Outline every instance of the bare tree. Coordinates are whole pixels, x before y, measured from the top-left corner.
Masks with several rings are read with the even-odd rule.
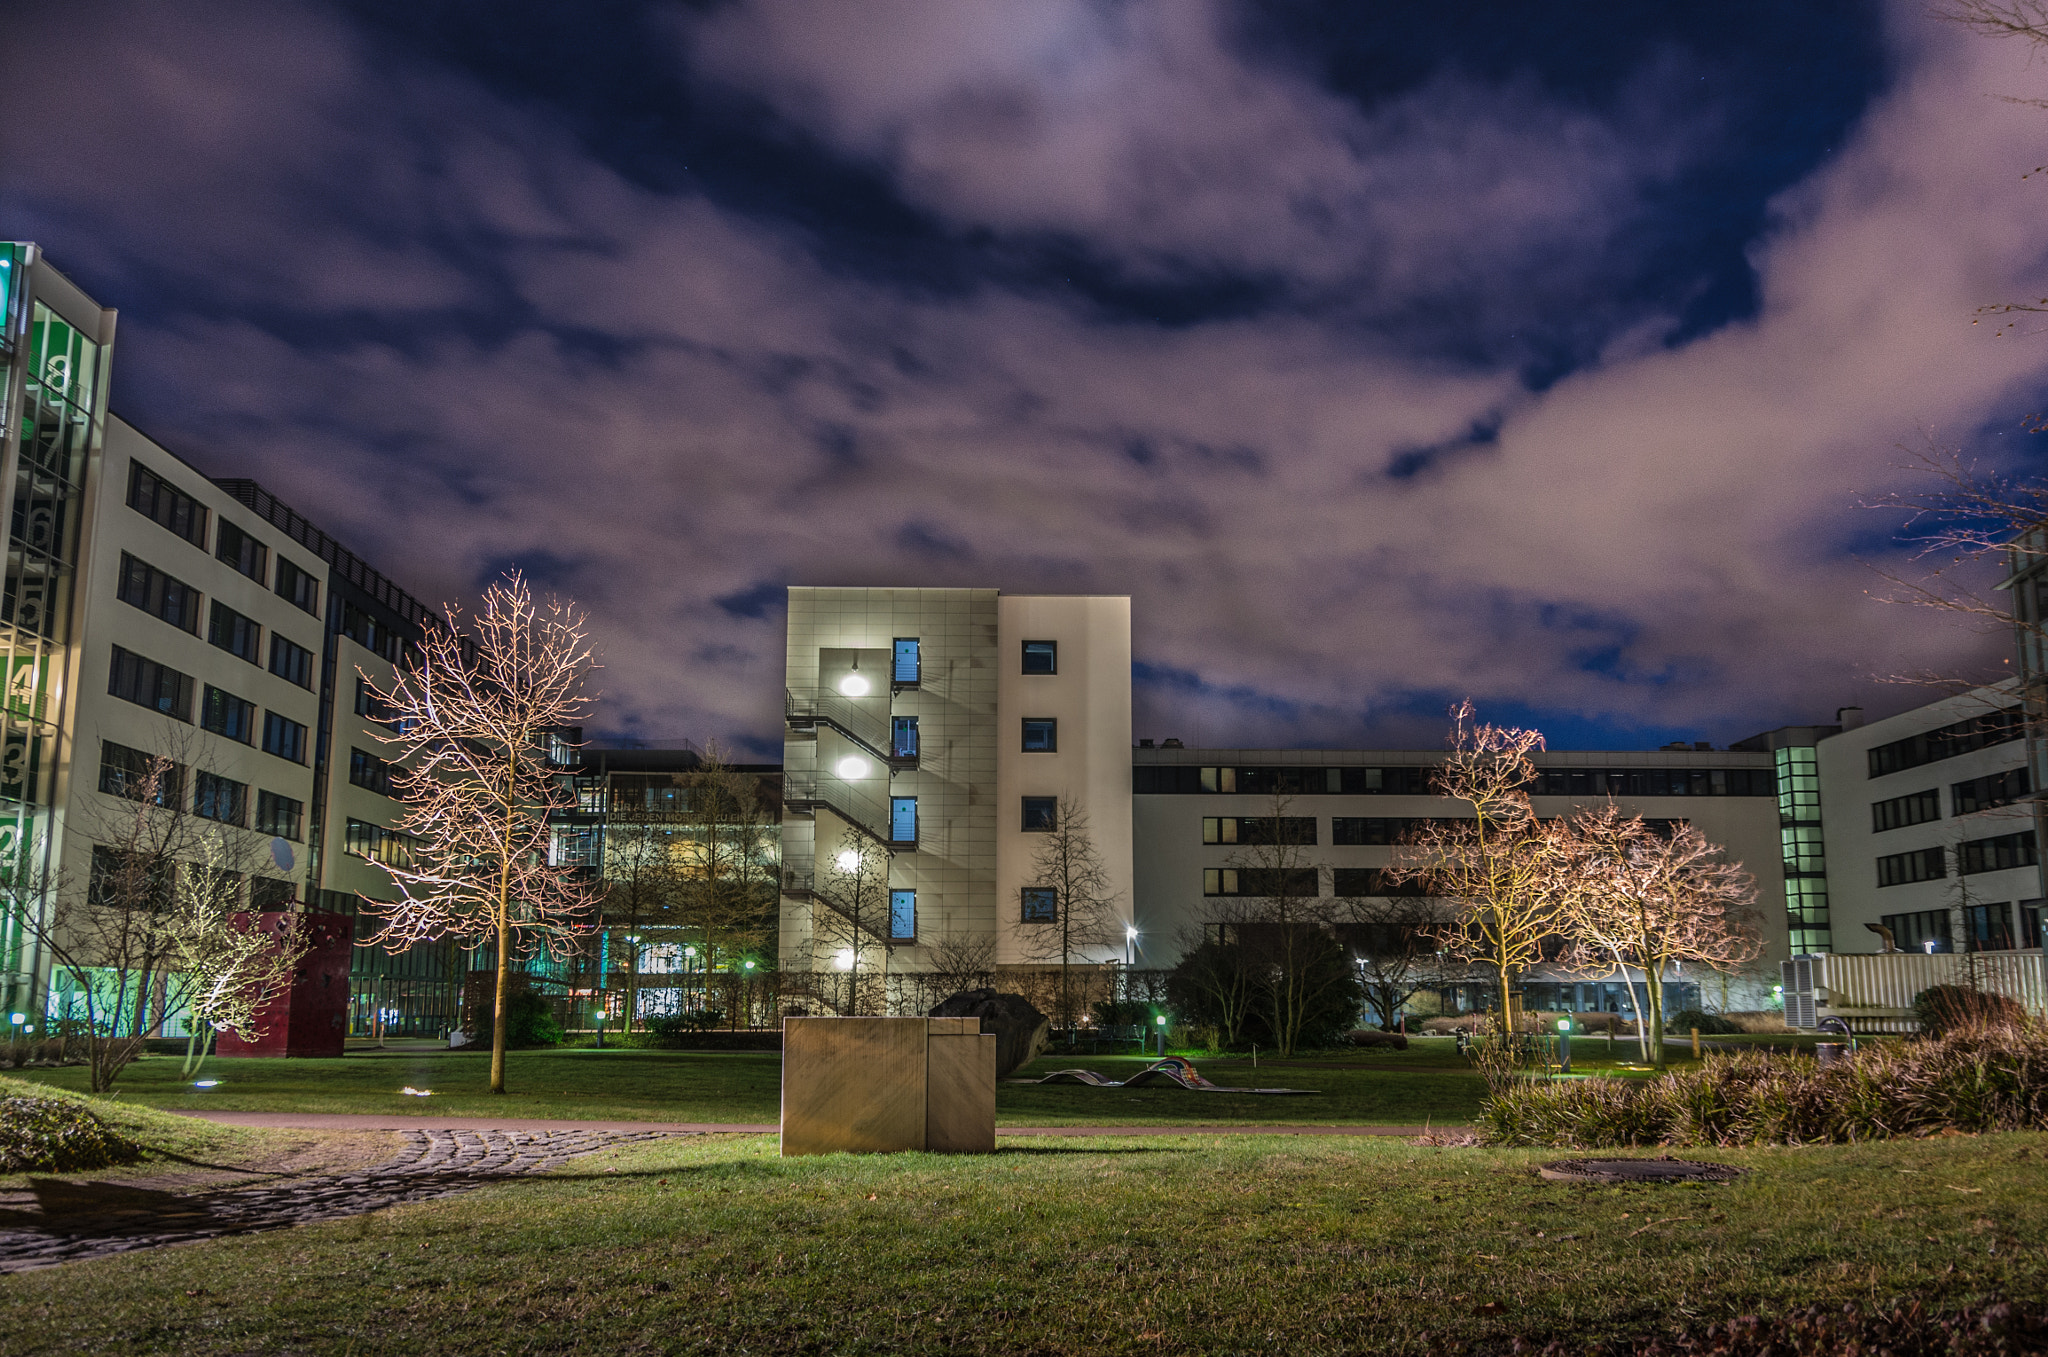
[[[610,823],[609,813],[605,839],[602,917],[607,934],[623,930],[626,943],[625,1030],[630,1032],[639,1014],[640,962],[646,931],[657,924],[673,923],[681,876],[674,825],[655,822],[649,815],[637,814],[630,823]],[[601,988],[610,977],[599,976]]]
[[[1092,836],[1085,809],[1074,797],[1062,796],[1056,804],[1052,826],[1041,835],[1027,891],[1051,892],[1049,896],[1026,897],[1038,903],[1023,909],[1022,951],[1033,960],[1058,963],[1057,1019],[1071,1035],[1080,1015],[1071,973],[1074,962],[1091,950],[1106,947],[1118,940],[1116,906],[1119,896]],[[1050,906],[1051,918],[1034,917],[1032,912]]]
[[[1349,903],[1338,933],[1350,944],[1366,999],[1384,1030],[1393,1030],[1409,1001],[1418,993],[1443,983],[1445,973],[1438,940],[1444,911],[1434,900],[1413,896],[1359,898]]]
[[[696,930],[708,973],[722,967],[731,975],[765,942],[773,924],[779,893],[772,839],[756,776],[732,768],[716,745],[711,745],[697,770],[688,775],[690,845],[679,893],[681,923]],[[888,945],[886,925],[882,941]]]
[[[298,914],[289,913],[268,933],[262,929],[256,900],[245,901],[243,884],[257,855],[252,835],[217,825],[201,839],[196,856],[179,864],[165,927],[169,967],[182,978],[188,1036],[184,1076],[196,1074],[215,1032],[232,1032],[250,1041],[261,1036],[268,1006],[289,993],[296,970],[311,948]]]
[[[1473,807],[1471,818],[1426,821],[1399,846],[1387,876],[1390,885],[1412,885],[1449,905],[1451,914],[1436,936],[1447,955],[1493,970],[1499,984],[1501,1032],[1514,1031],[1513,997],[1519,972],[1541,958],[1543,945],[1562,936],[1567,919],[1558,890],[1559,841],[1555,830],[1536,819],[1528,791],[1536,776],[1532,753],[1544,747],[1540,731],[1475,723],[1471,702],[1454,707],[1450,751],[1435,780],[1439,793]]]
[[[858,832],[848,832],[832,855],[823,861],[814,892],[813,926],[814,952],[821,945],[830,957],[831,970],[824,973],[830,1007],[845,1017],[879,1011],[885,999],[871,967],[864,969],[865,952],[886,938],[888,924],[890,852]]]
[[[550,813],[573,806],[554,756],[590,705],[583,691],[593,665],[582,613],[566,603],[536,604],[523,577],[515,570],[485,591],[480,610],[468,618],[449,607],[446,626],[425,632],[415,665],[399,668],[389,689],[371,688],[395,719],[393,733],[376,737],[397,752],[402,767],[393,782],[407,809],[398,827],[413,838],[406,862],[382,865],[400,891],[398,900],[373,906],[383,923],[371,941],[395,952],[439,938],[456,938],[471,951],[495,945],[496,974],[490,1090],[503,1094],[511,961],[516,948],[571,951],[590,925],[595,893],[573,870],[549,863]],[[465,619],[475,635],[460,634]]]
[[[1181,960],[1168,978],[1168,995],[1175,1008],[1187,1017],[1215,1024],[1218,1047],[1231,1050],[1239,1045],[1260,993],[1255,970],[1235,941],[1247,910],[1232,902],[1220,902],[1209,910],[1206,923],[1198,929],[1183,930],[1179,938]]]
[[[1755,880],[1737,863],[1732,863],[1689,822],[1662,833],[1610,803],[1574,817],[1566,826],[1567,839],[1563,855],[1566,909],[1581,965],[1611,962],[1625,984],[1631,965],[1642,972],[1644,993],[1639,1026],[1648,1063],[1664,1066],[1664,976],[1672,966],[1689,963],[1720,971],[1736,971],[1762,954]]]
[[[936,1003],[960,991],[993,986],[996,970],[996,948],[994,936],[988,933],[965,933],[946,936],[928,948],[926,954],[927,966],[921,977],[927,989],[926,996]]]

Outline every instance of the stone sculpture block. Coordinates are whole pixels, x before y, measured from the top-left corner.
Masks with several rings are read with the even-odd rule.
[[[1004,1077],[1027,1064],[1045,1050],[1050,1040],[1050,1020],[1021,995],[999,992],[990,987],[956,992],[930,1010],[931,1018],[974,1017],[980,1021],[980,1031],[997,1037],[997,1078]]]
[[[994,1148],[995,1037],[980,1035],[976,1018],[786,1018],[784,1025],[781,1153],[786,1156],[840,1152],[880,1153],[927,1149],[949,1152],[991,1152]]]

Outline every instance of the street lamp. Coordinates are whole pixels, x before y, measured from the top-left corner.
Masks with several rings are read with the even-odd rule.
[[[1572,1025],[1570,1017],[1560,1017],[1557,1022],[1560,1039],[1560,1073],[1571,1074],[1570,1037]]]
[[[1166,1055],[1166,1027],[1168,1019],[1166,1015],[1162,1014],[1156,1017],[1155,1021],[1158,1033],[1158,1048],[1159,1056],[1163,1059]]]

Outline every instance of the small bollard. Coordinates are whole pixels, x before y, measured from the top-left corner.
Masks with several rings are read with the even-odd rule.
[[[1841,1043],[1818,1043],[1814,1049],[1819,1067],[1829,1067],[1844,1058],[1845,1046]]]
[[[1699,1030],[1695,1027],[1691,1029],[1691,1041],[1692,1055],[1695,1060],[1699,1060],[1702,1055]]]

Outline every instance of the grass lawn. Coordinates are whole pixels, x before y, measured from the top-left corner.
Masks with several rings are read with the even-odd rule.
[[[148,1170],[242,1162],[257,1152],[265,1143],[264,1133],[242,1128],[219,1126],[116,1101],[93,1099],[87,1104],[107,1123],[144,1147],[144,1157],[134,1164],[65,1175],[71,1181],[107,1177],[133,1177]],[[52,1096],[53,1090],[46,1085],[13,1078],[0,1078],[0,1098]],[[0,1190],[24,1186],[30,1175],[0,1173]],[[62,1097],[76,1096],[55,1090]]]
[[[1753,1170],[1730,1187],[1584,1188],[1545,1183],[1530,1171],[1546,1153],[1426,1148],[1407,1142],[1242,1137],[1009,1144],[995,1155],[775,1158],[773,1138],[730,1136],[635,1146],[580,1161],[562,1173],[363,1217],[0,1278],[0,1328],[10,1352],[405,1354],[723,1352],[778,1353],[1442,1353],[1463,1342],[1503,1351],[1511,1340],[1620,1338],[1814,1303],[1923,1301],[1938,1309],[1993,1295],[2034,1296],[2048,1278],[2048,1136],[2029,1134],[1785,1150],[1699,1152]]]
[[[571,1118],[772,1124],[779,1117],[780,1053],[579,1049],[515,1052],[508,1055],[507,1096],[488,1094],[488,1053],[432,1051],[359,1052],[334,1060],[239,1059],[210,1061],[203,1075],[221,1083],[202,1091],[181,1077],[178,1057],[145,1057],[128,1068],[117,1084],[118,1102],[168,1109]],[[1397,1063],[1383,1056],[1347,1055],[1252,1071],[1248,1061],[1197,1062],[1220,1083],[1311,1088],[1313,1097],[1267,1097],[1196,1093],[1172,1089],[1098,1090],[1077,1086],[998,1085],[998,1121],[1008,1125],[1235,1123],[1463,1124],[1475,1116],[1484,1085],[1451,1051],[1446,1059]],[[1063,1057],[1055,1053],[1020,1072],[1027,1077],[1066,1067],[1091,1068],[1120,1079],[1148,1063],[1140,1057]],[[83,1068],[19,1071],[19,1077],[80,1091],[86,1085]],[[402,1096],[407,1085],[433,1090],[430,1099]]]

